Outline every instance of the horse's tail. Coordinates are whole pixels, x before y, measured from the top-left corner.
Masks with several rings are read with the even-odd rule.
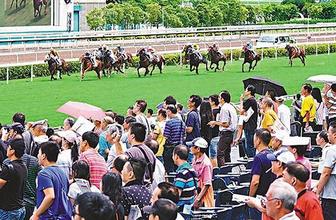
[[[305,48],[302,48],[301,51],[302,57],[306,58],[304,57],[306,57],[305,52]]]
[[[261,60],[261,57],[258,53],[256,56],[256,60],[259,61]]]

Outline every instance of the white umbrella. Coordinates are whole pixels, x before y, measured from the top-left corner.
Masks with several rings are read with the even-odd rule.
[[[336,83],[336,75],[315,75],[317,76],[312,76],[307,79],[308,81],[315,82],[324,83],[328,83],[333,84],[331,83]]]

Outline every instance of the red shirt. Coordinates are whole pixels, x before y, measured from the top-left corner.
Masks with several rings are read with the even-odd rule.
[[[306,190],[304,190],[298,194],[298,199],[295,208],[296,215],[301,219],[299,220],[323,220],[322,208],[321,207],[320,202],[317,197],[313,192]]]
[[[85,161],[89,164],[90,172],[90,182],[91,184],[96,186],[99,190],[100,186],[100,183],[104,174],[107,172],[107,165],[103,157],[99,155],[97,151],[94,149],[88,149],[87,151],[83,152],[80,156],[80,160],[84,160]]]

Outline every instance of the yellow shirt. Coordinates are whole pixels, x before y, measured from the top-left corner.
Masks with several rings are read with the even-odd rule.
[[[163,135],[163,130],[161,126],[160,127],[160,122],[158,122],[155,127],[154,132],[158,136],[156,140],[158,142],[159,146],[158,152],[157,152],[156,156],[163,156],[164,146],[166,139]]]
[[[261,123],[261,127],[265,129],[268,129],[268,127],[273,125],[276,119],[278,118],[276,113],[271,109],[267,110],[264,114],[264,116]]]
[[[309,122],[313,122],[315,118],[316,114],[316,106],[314,100],[314,98],[310,95],[304,98],[303,98],[301,110],[300,114],[303,118],[303,122],[307,122],[306,117],[305,117],[308,111],[310,113],[309,120]]]

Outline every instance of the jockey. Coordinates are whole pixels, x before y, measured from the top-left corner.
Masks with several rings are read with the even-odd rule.
[[[195,54],[196,54],[196,55],[201,61],[203,58],[203,57],[199,51],[199,45],[195,44],[194,43],[192,52]]]
[[[220,56],[224,55],[219,51],[219,48],[217,44],[215,43],[214,42],[213,46],[212,46],[214,51]]]
[[[194,50],[198,51],[199,49],[199,45],[198,44],[194,44],[193,47]]]
[[[145,53],[145,54],[151,63],[154,57],[155,49],[150,46],[149,46],[147,47],[146,47],[144,51]]]
[[[100,48],[99,47],[97,52],[97,50],[94,50],[92,54],[90,54],[90,59],[93,65],[93,67],[97,67],[97,64],[96,59],[99,52],[98,52]]]
[[[127,59],[125,52],[125,48],[124,48],[119,45],[117,47],[117,52],[121,57],[122,55],[123,59]]]
[[[248,42],[246,46],[247,50],[248,50],[252,52],[253,56],[256,56],[256,54],[253,48],[253,43],[252,42]]]
[[[51,48],[50,50],[50,54],[49,52],[51,59],[52,57],[53,61],[54,59],[57,65],[61,65],[62,64],[60,58],[59,59],[59,54],[55,49]]]

